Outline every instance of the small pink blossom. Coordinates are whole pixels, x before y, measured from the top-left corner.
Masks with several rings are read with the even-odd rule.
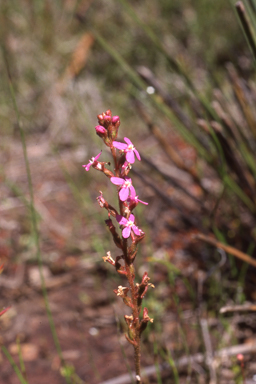
[[[126,154],[126,158],[127,162],[132,163],[136,162],[135,161],[135,158],[134,153],[134,151],[138,160],[141,160],[139,153],[136,149],[133,144],[129,139],[125,137],[124,140],[127,144],[122,143],[114,141],[113,142],[113,146],[118,149],[121,150],[123,150]]]
[[[137,206],[139,202],[145,205],[148,205],[148,203],[143,201],[139,199],[138,200],[138,196],[136,196],[135,189],[133,190],[135,191],[131,190],[131,193],[128,199],[128,202],[130,205],[135,203],[135,206]]]
[[[132,229],[136,235],[140,236],[142,232],[134,223],[135,222],[135,218],[133,214],[130,214],[128,221],[125,217],[124,217],[120,215],[117,215],[116,218],[119,224],[124,226],[122,233],[123,238],[127,238],[130,236],[131,232]]]
[[[90,171],[89,170],[91,166],[92,165],[97,166],[98,162],[97,161],[100,156],[102,152],[102,151],[96,156],[91,158],[91,160],[89,160],[89,163],[85,165],[82,166],[84,167],[86,171]]]
[[[120,200],[123,201],[127,200],[128,196],[129,196],[129,192],[134,195],[136,194],[135,190],[132,184],[132,180],[130,178],[126,178],[126,176],[123,180],[123,178],[115,177],[111,177],[110,179],[113,184],[121,186],[119,193]]]

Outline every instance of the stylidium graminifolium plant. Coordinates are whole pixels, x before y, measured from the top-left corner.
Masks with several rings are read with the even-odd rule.
[[[90,160],[88,164],[82,166],[88,171],[91,167],[103,173],[109,178],[111,183],[117,186],[118,194],[118,209],[115,208],[105,200],[101,191],[97,199],[101,208],[105,208],[108,213],[108,218],[105,222],[113,238],[115,244],[119,251],[119,255],[113,259],[110,252],[107,252],[107,256],[102,257],[104,261],[112,265],[120,275],[124,276],[128,281],[128,287],[120,285],[113,293],[122,298],[124,303],[131,309],[131,315],[124,315],[128,330],[125,336],[128,341],[134,348],[134,352],[136,375],[136,383],[141,384],[140,363],[141,354],[140,339],[142,332],[146,329],[148,322],[153,322],[148,313],[148,309],[144,307],[142,316],[140,317],[143,299],[147,291],[149,286],[154,287],[149,281],[150,279],[147,272],[145,272],[140,283],[135,283],[135,268],[134,264],[136,257],[139,243],[144,238],[145,234],[136,224],[136,218],[133,212],[137,205],[140,203],[147,205],[148,203],[141,201],[136,194],[132,179],[128,175],[135,160],[141,160],[139,153],[131,141],[125,136],[124,143],[116,141],[120,124],[119,116],[112,116],[111,110],[107,110],[106,112],[98,115],[98,124],[95,128],[97,134],[110,149],[113,158],[114,166],[113,172],[105,166],[111,163],[98,161],[101,155],[101,152]],[[115,224],[121,228],[121,235],[118,234]]]

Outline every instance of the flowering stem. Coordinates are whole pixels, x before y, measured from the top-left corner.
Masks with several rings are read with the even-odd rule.
[[[136,159],[140,161],[140,154],[129,138],[124,137],[125,143],[116,141],[120,121],[119,116],[112,116],[110,109],[98,115],[98,122],[100,125],[95,126],[96,133],[104,142],[111,151],[114,163],[114,173],[106,167],[109,163],[99,161],[100,153],[91,159],[88,164],[82,166],[88,171],[91,167],[104,173],[117,188],[119,208],[120,213],[111,205],[105,200],[101,191],[97,199],[101,208],[105,208],[108,213],[108,219],[105,221],[112,235],[115,244],[119,250],[122,249],[122,255],[116,256],[115,261],[112,257],[110,251],[102,258],[109,263],[115,268],[118,273],[127,278],[129,287],[118,286],[114,291],[116,295],[123,299],[124,304],[128,306],[132,312],[131,316],[125,315],[124,317],[128,328],[126,336],[127,341],[133,345],[136,374],[136,384],[142,384],[140,376],[141,353],[140,338],[142,332],[146,329],[148,322],[153,322],[148,313],[148,309],[144,306],[142,319],[139,318],[142,307],[142,301],[147,291],[149,286],[154,288],[153,284],[149,283],[150,279],[146,271],[144,274],[141,283],[135,283],[135,270],[134,265],[138,244],[145,236],[144,232],[136,226],[136,221],[133,211],[140,202],[145,205],[149,204],[139,199],[137,195],[131,179],[128,175],[132,165]],[[110,216],[114,217],[118,223],[122,232],[122,237],[118,234]],[[115,153],[117,148],[120,154]],[[119,262],[123,259],[123,265]]]
[[[137,295],[134,282],[134,277],[132,273],[133,268],[130,267],[134,265],[129,261],[129,259],[127,249],[127,239],[123,239],[123,248],[125,264],[125,268],[127,273],[127,277],[131,291],[131,296],[133,308],[132,312],[135,323],[135,328],[136,332],[134,348],[134,356],[136,372],[136,380],[136,384],[139,383],[141,384],[141,380],[137,380],[137,377],[140,377],[140,362],[141,358],[140,345],[140,332],[139,325],[140,327],[139,316],[139,310],[137,302]]]

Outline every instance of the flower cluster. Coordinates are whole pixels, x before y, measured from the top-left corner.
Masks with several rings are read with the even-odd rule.
[[[154,321],[149,317],[147,308],[143,309],[142,319],[140,320],[139,315],[142,309],[142,301],[149,287],[154,288],[153,284],[149,283],[150,279],[146,273],[143,275],[141,283],[135,283],[135,270],[134,263],[137,253],[138,243],[144,238],[145,234],[136,224],[136,219],[133,211],[140,202],[145,205],[149,204],[139,199],[134,187],[132,180],[128,175],[136,159],[141,160],[139,153],[129,138],[124,137],[124,143],[116,141],[120,124],[120,120],[118,116],[113,116],[110,110],[98,115],[98,124],[95,128],[96,134],[102,139],[106,146],[110,148],[114,163],[114,168],[112,172],[108,167],[110,163],[98,161],[102,151],[90,160],[84,167],[87,172],[91,167],[104,173],[117,188],[118,194],[119,210],[115,208],[106,201],[101,191],[97,199],[101,208],[105,208],[108,213],[108,218],[105,222],[111,234],[115,244],[122,253],[114,259],[109,251],[102,259],[112,265],[118,273],[126,277],[128,281],[129,287],[118,286],[118,289],[114,290],[117,296],[122,298],[124,303],[132,309],[132,316],[124,316],[128,327],[127,340],[134,346],[136,366],[136,377],[140,375],[139,369],[140,351],[140,335],[146,327],[148,323]],[[116,229],[115,225],[112,221],[111,217],[113,217],[121,228],[121,235]]]
[[[135,154],[138,160],[141,160],[139,153],[129,138],[124,137],[125,144],[111,139],[117,137],[118,129],[120,124],[120,120],[118,116],[112,116],[109,110],[104,113],[98,115],[98,121],[103,125],[97,125],[95,128],[96,132],[113,151],[115,148],[120,150],[121,156],[116,169],[116,176],[110,171],[105,168],[105,162],[99,162],[98,160],[102,152],[90,159],[88,164],[82,166],[87,170],[88,172],[91,166],[96,169],[105,173],[113,184],[117,185],[119,190],[119,198],[124,205],[126,213],[125,217],[117,214],[114,216],[122,228],[122,234],[123,238],[129,238],[132,230],[135,235],[140,236],[144,234],[135,224],[135,218],[131,211],[136,207],[139,202],[145,205],[149,203],[139,200],[134,187],[132,184],[132,179],[127,177],[133,163],[135,162]],[[97,199],[102,207],[105,205],[102,202],[103,197],[101,191],[101,195]],[[126,215],[128,211],[130,215]]]

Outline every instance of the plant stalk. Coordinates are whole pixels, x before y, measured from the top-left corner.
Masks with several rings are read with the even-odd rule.
[[[130,262],[128,253],[127,248],[127,239],[123,239],[123,249],[125,262],[125,266],[127,274],[127,277],[131,291],[131,296],[133,307],[132,312],[135,323],[135,328],[136,332],[134,348],[134,356],[136,375],[136,384],[142,384],[141,379],[137,379],[140,378],[141,353],[140,342],[140,331],[139,326],[140,328],[139,315],[139,310],[137,300],[137,296],[134,281],[134,277],[132,272],[133,268],[130,267],[134,264]]]

